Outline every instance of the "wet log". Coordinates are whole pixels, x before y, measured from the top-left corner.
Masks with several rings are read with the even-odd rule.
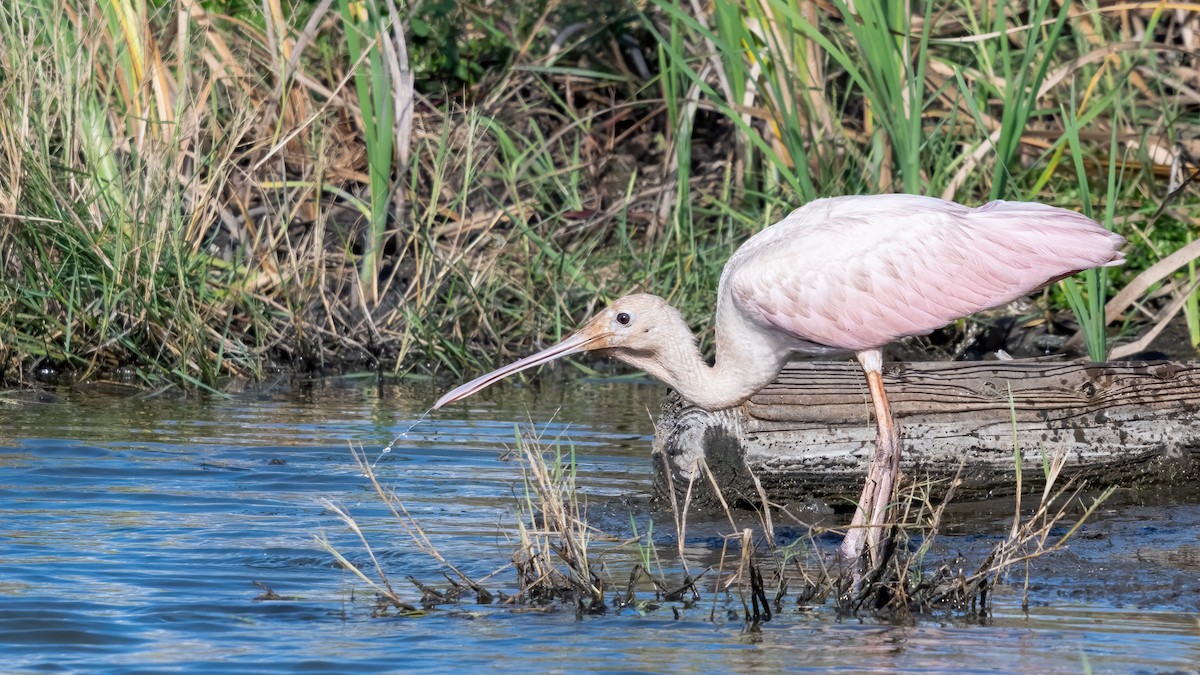
[[[1068,455],[1062,478],[1088,479],[1089,485],[1196,484],[1200,459],[1200,363],[1157,362],[1105,363],[1054,361],[892,363],[885,366],[884,381],[903,440],[902,470],[907,480],[948,482],[957,472],[963,481],[955,500],[1001,496],[1015,492],[1014,434],[1021,449],[1024,484],[1033,488],[1043,473],[1043,458],[1059,451]],[[691,483],[693,503],[712,499],[712,480],[699,472],[699,458],[710,468],[726,500],[752,504],[761,502],[755,476],[772,503],[843,505],[856,498],[874,449],[874,427],[866,382],[857,363],[803,362],[790,364],[775,381],[738,408],[712,413],[688,405],[672,393],[657,424],[654,452],[656,492],[684,494]]]

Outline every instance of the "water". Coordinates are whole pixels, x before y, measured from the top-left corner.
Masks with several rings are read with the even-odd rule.
[[[100,391],[43,396],[11,392],[0,396],[0,650],[3,672],[391,672],[414,669],[438,670],[668,672],[776,672],[784,670],[943,672],[1197,672],[1200,656],[1200,510],[1196,495],[1128,494],[1103,512],[1071,550],[1033,565],[1029,614],[1020,611],[1020,578],[997,594],[994,616],[982,624],[946,617],[898,627],[838,619],[831,611],[789,609],[754,633],[706,607],[685,611],[679,620],[667,609],[640,616],[632,611],[578,619],[570,612],[520,611],[468,601],[416,617],[376,616],[370,590],[312,541],[322,531],[357,563],[367,561],[356,539],[320,502],[324,497],[348,508],[364,528],[395,587],[416,602],[419,594],[403,580],[409,575],[443,587],[435,565],[394,523],[351,459],[349,445],[359,443],[444,555],[472,576],[484,576],[509,560],[519,466],[502,456],[514,440],[514,423],[533,421],[546,437],[568,439],[576,448],[591,518],[620,536],[656,515],[649,502],[651,417],[662,393],[655,385],[595,381],[534,391],[505,384],[409,429],[435,397],[430,387],[375,387],[371,382],[350,380],[277,394],[247,394],[205,403]],[[979,506],[949,546],[973,550],[1006,527],[1004,505]],[[711,547],[720,523],[709,533],[699,524],[691,548]],[[500,573],[494,586],[512,590],[510,570]],[[271,600],[256,581],[284,598]],[[655,532],[670,528],[659,513]]]

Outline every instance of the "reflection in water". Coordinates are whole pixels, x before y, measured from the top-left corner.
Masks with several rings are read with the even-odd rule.
[[[535,389],[509,384],[422,419],[436,390],[348,380],[277,394],[252,393],[210,401],[63,393],[50,400],[23,393],[0,395],[0,489],[5,513],[0,528],[0,642],[7,670],[164,668],[195,671],[276,671],[377,672],[423,668],[523,671],[766,672],[801,669],[1080,672],[1084,670],[1187,669],[1200,662],[1199,581],[1180,544],[1195,543],[1200,513],[1194,502],[1173,506],[1129,500],[1092,527],[1094,534],[1034,573],[1034,608],[1027,617],[1019,612],[1021,579],[1000,593],[996,616],[985,626],[932,619],[912,628],[840,622],[828,612],[788,610],[754,634],[704,607],[685,611],[679,621],[668,611],[575,619],[571,612],[515,613],[502,607],[465,604],[416,618],[374,618],[368,590],[312,542],[322,530],[348,554],[356,551],[354,538],[317,501],[328,497],[346,506],[366,529],[394,581],[409,575],[436,582],[436,567],[396,528],[355,467],[347,445],[360,444],[445,556],[478,577],[506,563],[519,467],[502,458],[519,425],[532,423],[546,438],[567,440],[578,450],[579,482],[589,499],[589,520],[621,536],[655,516],[648,503],[651,420],[662,393],[657,385],[599,382]],[[711,557],[725,525],[696,523],[684,548],[699,559]],[[1004,530],[1003,510],[961,531]],[[947,537],[967,550],[987,545],[987,537]],[[256,602],[262,592],[259,581],[286,599]],[[659,515],[654,532],[670,532],[670,518]]]

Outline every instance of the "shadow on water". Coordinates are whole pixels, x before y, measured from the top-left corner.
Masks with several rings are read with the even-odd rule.
[[[796,607],[794,601],[761,630],[746,632],[739,620],[709,621],[709,612],[625,612],[578,620],[569,612],[528,612],[464,603],[410,618],[375,618],[368,589],[312,541],[322,530],[347,553],[357,541],[318,501],[329,497],[355,514],[392,579],[434,577],[436,568],[396,526],[351,459],[349,444],[362,444],[377,469],[446,557],[472,575],[484,576],[508,562],[520,466],[502,457],[515,440],[514,424],[533,421],[545,439],[565,439],[576,448],[580,488],[589,501],[589,521],[622,537],[653,518],[656,534],[671,532],[670,517],[650,507],[650,437],[662,390],[644,383],[592,381],[583,386],[498,387],[412,426],[436,396],[422,385],[377,387],[372,380],[342,380],[276,393],[248,393],[210,402],[103,393],[0,393],[0,489],[5,513],[0,535],[0,640],[6,671],[133,670],[375,672],[424,668],[540,671],[759,672],[820,669],[980,672],[1195,671],[1200,660],[1200,501],[1198,494],[1119,493],[1068,550],[1034,562],[1029,571],[1029,612],[1021,611],[1024,571],[997,590],[992,618],[982,624],[933,617],[914,626],[873,625]],[[942,542],[949,556],[981,552],[1010,525],[1011,505],[1000,502],[956,507]],[[698,559],[715,558],[728,524],[716,521],[693,523],[684,548]],[[271,599],[257,581],[283,599]]]

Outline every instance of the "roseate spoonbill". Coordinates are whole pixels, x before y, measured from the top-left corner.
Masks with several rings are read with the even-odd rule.
[[[792,352],[854,351],[865,373],[877,423],[877,448],[841,553],[857,561],[866,543],[872,562],[899,471],[900,443],[882,382],[882,346],[903,337],[926,334],[960,317],[1012,301],[1040,287],[1091,267],[1121,265],[1124,239],[1077,212],[1041,204],[994,201],[976,208],[925,196],[892,194],[817,199],[748,239],[726,263],[719,284],[715,321],[715,362],[708,366],[681,314],[659,297],[638,293],[621,298],[556,345],[477,378],[445,394],[433,407],[439,408],[470,395],[511,374],[578,352],[602,350],[671,386],[694,405],[710,411],[740,405],[776,377]]]

